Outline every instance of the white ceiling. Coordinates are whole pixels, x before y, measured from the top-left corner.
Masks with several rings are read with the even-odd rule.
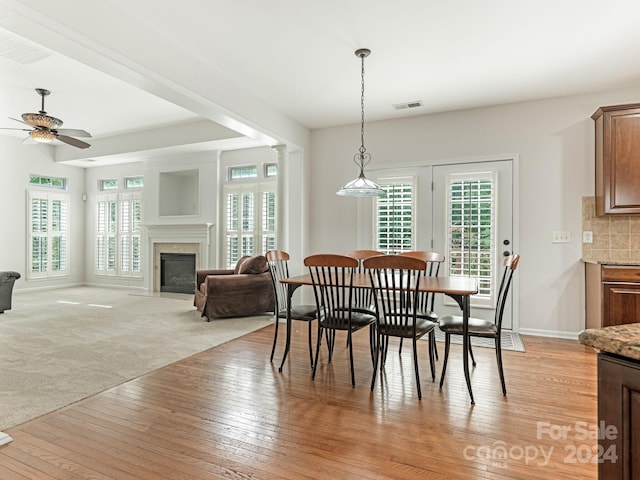
[[[310,129],[360,122],[360,61],[354,54],[355,48],[368,47],[373,52],[365,61],[365,119],[369,121],[523,101],[640,85],[640,29],[636,28],[640,14],[640,3],[636,0],[425,0],[283,0],[271,1],[185,0],[181,2],[163,2],[160,9],[157,0],[110,0],[110,4],[128,18],[146,26],[195,57],[208,61],[240,86]],[[21,127],[7,118],[40,109],[40,100],[33,88],[46,88],[52,91],[45,104],[48,113],[65,121],[64,127],[85,129],[97,138],[199,119],[198,115],[37,45],[35,49],[47,55],[29,64],[8,59],[3,51],[3,38],[23,40],[0,30],[0,127]],[[397,110],[391,105],[420,100],[424,106],[413,109]],[[118,24],[113,22],[116,35]]]

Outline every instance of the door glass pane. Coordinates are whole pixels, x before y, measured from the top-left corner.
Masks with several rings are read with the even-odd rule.
[[[450,175],[448,185],[448,243],[447,247],[448,271],[451,276],[470,276],[478,279],[479,297],[492,297],[493,292],[492,277],[492,272],[495,238],[495,180],[490,172],[485,174],[475,174],[473,178],[467,176]]]

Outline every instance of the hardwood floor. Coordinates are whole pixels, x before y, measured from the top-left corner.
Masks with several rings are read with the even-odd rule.
[[[471,372],[476,404],[470,405],[462,372],[461,347],[453,344],[443,390],[430,380],[426,341],[419,343],[423,400],[417,400],[410,345],[398,356],[396,345],[391,345],[386,370],[372,393],[370,389],[371,367],[366,332],[354,334],[357,387],[351,388],[345,339],[339,337],[334,361],[328,366],[325,348],[315,381],[311,380],[306,339],[306,325],[295,326],[290,356],[281,374],[269,361],[273,326],[196,355],[7,431],[15,441],[0,448],[0,480],[103,479],[352,479],[597,479],[597,464],[591,462],[597,451],[595,434],[585,435],[596,423],[596,354],[576,341],[525,337],[526,353],[503,351],[508,397],[502,397],[493,349],[474,348],[478,366]],[[283,353],[281,341],[276,361]]]

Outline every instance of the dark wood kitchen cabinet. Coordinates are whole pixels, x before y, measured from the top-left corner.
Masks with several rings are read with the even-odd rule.
[[[640,362],[635,360],[600,352],[598,358],[598,479],[610,479],[631,480],[640,479]]]
[[[585,267],[586,293],[586,328],[596,328],[640,322],[640,266],[612,265],[605,265],[586,263]]]
[[[596,215],[600,216],[612,214],[640,214],[640,104],[621,105],[601,107],[591,116],[595,123],[595,179]]]

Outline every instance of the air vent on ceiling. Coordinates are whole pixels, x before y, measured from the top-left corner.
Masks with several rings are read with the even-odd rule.
[[[30,64],[49,56],[49,54],[20,39],[10,37],[3,33],[0,33],[0,56],[6,58],[7,58],[22,64]]]
[[[393,106],[396,110],[400,110],[419,107],[423,106],[423,102],[419,100],[415,101],[414,101],[398,104],[394,104]]]

